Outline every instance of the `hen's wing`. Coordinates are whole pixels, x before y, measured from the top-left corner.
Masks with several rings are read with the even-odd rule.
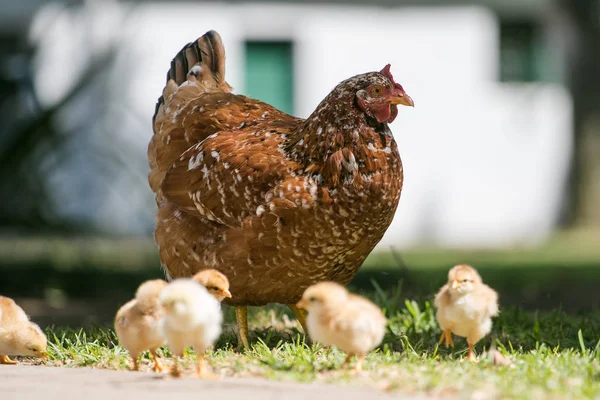
[[[296,198],[301,197],[300,204],[312,201],[306,186],[302,179],[290,179],[296,165],[283,157],[279,149],[280,139],[279,135],[288,132],[294,121],[275,124],[262,124],[255,129],[247,128],[242,131],[225,131],[217,133],[186,151],[168,170],[163,181],[161,189],[166,199],[191,214],[232,227],[240,227],[247,216],[261,216],[264,212],[285,206],[294,207]],[[283,192],[291,191],[287,197]],[[295,189],[299,183],[301,188]],[[283,187],[278,187],[285,181]]]
[[[149,175],[150,186],[157,195],[157,202],[161,203],[162,195],[160,188],[167,170],[177,161],[186,150],[218,132],[234,130],[252,126],[268,119],[294,119],[286,114],[262,102],[231,93],[231,88],[225,81],[225,53],[219,34],[210,30],[196,41],[188,44],[176,55],[167,74],[167,81],[162,95],[158,100],[153,121],[154,134],[148,148],[148,155],[151,171]]]

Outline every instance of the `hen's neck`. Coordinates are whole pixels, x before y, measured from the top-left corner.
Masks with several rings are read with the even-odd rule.
[[[289,135],[285,139],[285,149],[288,157],[304,167],[304,172],[313,175],[318,174],[327,180],[335,182],[353,177],[358,173],[370,174],[376,166],[368,162],[370,151],[377,151],[388,147],[392,138],[391,133],[387,124],[382,124],[370,119],[355,105],[353,93],[341,93],[334,91],[327,96],[319,105],[315,111]]]

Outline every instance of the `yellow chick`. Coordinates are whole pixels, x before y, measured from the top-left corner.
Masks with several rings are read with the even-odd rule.
[[[159,300],[166,313],[161,320],[161,328],[169,348],[175,357],[174,366],[170,373],[174,376],[181,376],[178,367],[178,357],[182,357],[185,347],[192,345],[197,354],[197,376],[206,378],[215,377],[205,369],[204,356],[206,349],[213,345],[221,333],[222,315],[220,304],[215,297],[211,295],[205,287],[191,279],[175,279],[160,293]]]
[[[160,372],[163,368],[155,351],[164,344],[165,340],[159,328],[159,322],[163,312],[158,302],[159,294],[169,284],[161,279],[145,281],[138,287],[135,297],[120,308],[117,313],[115,319],[115,330],[120,343],[129,352],[133,362],[133,370],[138,370],[138,356],[146,350],[150,351],[154,359],[154,364],[153,371]]]
[[[24,310],[8,297],[0,296],[0,364],[17,364],[18,362],[10,359],[8,355],[21,356],[32,356],[47,359],[47,339],[45,335],[38,325],[30,321]]]
[[[448,272],[448,283],[444,285],[436,295],[434,304],[437,309],[436,318],[443,332],[438,343],[445,341],[445,345],[453,347],[452,333],[466,338],[469,349],[468,358],[471,362],[476,360],[473,349],[476,343],[491,331],[492,325],[491,318],[498,315],[498,295],[493,289],[483,283],[481,277],[475,269],[468,265],[461,264],[454,267]]]
[[[362,365],[367,353],[380,344],[383,339],[387,322],[379,307],[370,301],[360,296],[349,293],[342,285],[332,282],[321,282],[307,288],[296,307],[309,311],[306,320],[309,335],[312,339],[326,346],[334,345],[348,354],[343,366],[347,365],[354,355],[358,356],[355,368],[357,372],[362,371]]]
[[[232,296],[229,290],[230,287],[228,278],[220,272],[214,269],[207,269],[199,272],[191,278],[206,288],[210,294],[214,296],[220,303],[226,298],[231,298]]]

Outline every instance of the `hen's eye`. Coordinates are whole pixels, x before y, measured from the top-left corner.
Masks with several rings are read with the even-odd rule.
[[[376,86],[372,88],[372,94],[377,95],[378,95],[382,93],[382,88],[380,86]]]

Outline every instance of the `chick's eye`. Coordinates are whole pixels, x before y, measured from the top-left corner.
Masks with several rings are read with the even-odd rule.
[[[469,279],[463,279],[464,284],[465,283],[469,282]]]
[[[316,302],[317,300],[317,298],[315,297],[311,297],[307,300],[309,300],[309,302]]]

